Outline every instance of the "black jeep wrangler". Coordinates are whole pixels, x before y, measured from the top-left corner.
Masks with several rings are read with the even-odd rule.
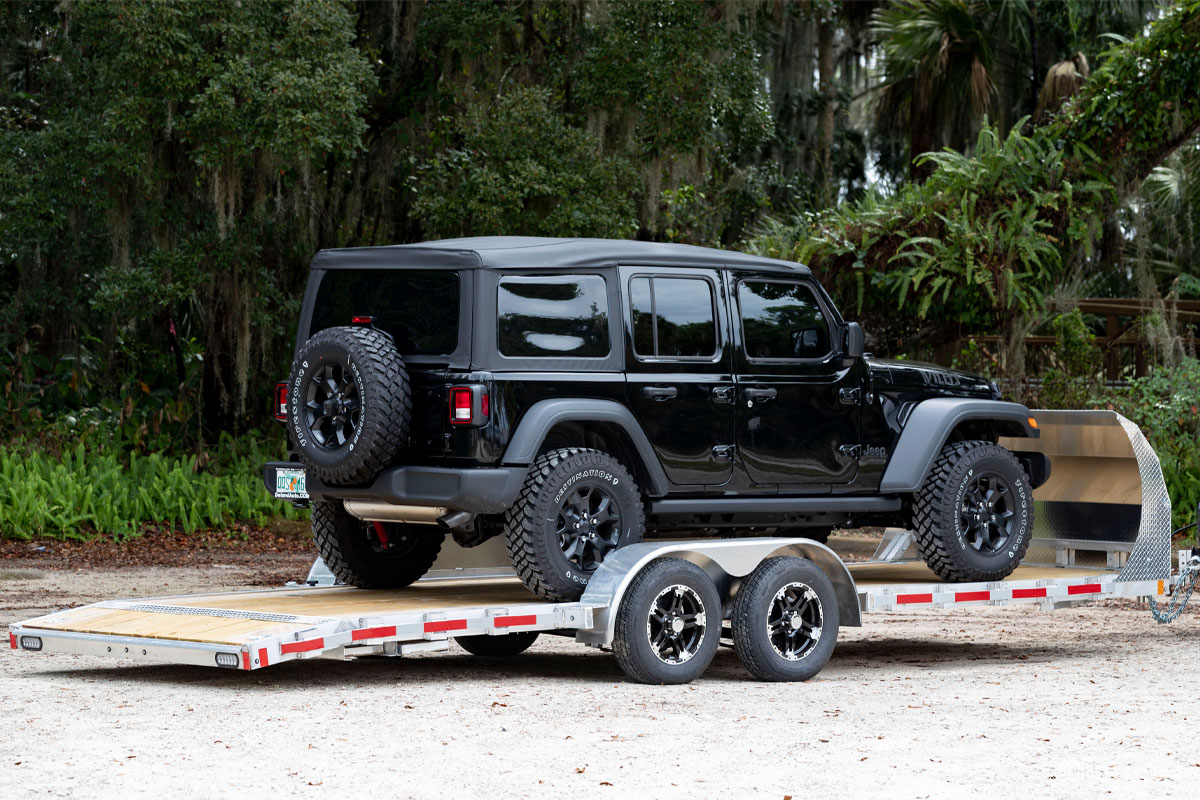
[[[415,581],[430,568],[447,536],[466,547],[503,535],[513,567],[530,590],[550,600],[575,599],[609,551],[640,540],[646,532],[690,531],[692,535],[785,534],[824,540],[831,528],[874,524],[910,527],[929,566],[945,581],[999,580],[1019,564],[1032,537],[1033,489],[1049,476],[1044,455],[1001,448],[998,437],[1037,437],[1036,422],[1023,405],[1000,401],[996,386],[981,378],[928,365],[872,359],[858,323],[846,322],[807,268],[794,263],[699,247],[626,241],[497,237],[320,251],[314,259],[301,313],[291,377],[277,387],[277,416],[287,421],[293,460],[265,465],[264,481],[274,496],[312,504],[312,525],[319,554],[339,580],[367,588],[397,588]]]

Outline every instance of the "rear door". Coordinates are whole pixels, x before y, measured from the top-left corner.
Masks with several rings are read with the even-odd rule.
[[[739,344],[736,361],[738,396],[737,440],[740,456],[754,483],[811,491],[852,482],[857,474],[857,447],[859,443],[859,397],[864,381],[861,358],[847,364],[834,345],[840,327],[811,284],[802,278],[730,272],[730,289],[735,303]]]
[[[620,271],[626,311],[626,368],[629,404],[652,444],[670,481],[678,487],[717,486],[728,481],[733,469],[735,411],[728,309],[720,276],[715,270],[622,267]]]

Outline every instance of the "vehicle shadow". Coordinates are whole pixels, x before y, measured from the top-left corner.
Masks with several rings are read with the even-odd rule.
[[[277,691],[281,689],[316,689],[355,685],[398,684],[443,686],[450,683],[494,683],[498,681],[553,681],[575,683],[618,683],[627,681],[611,652],[581,647],[570,651],[535,648],[517,657],[488,659],[468,655],[459,650],[404,658],[363,657],[348,661],[311,659],[289,662],[251,673],[201,666],[147,664],[81,668],[77,667],[31,670],[28,675],[120,683],[132,681],[253,691]],[[872,677],[875,672],[895,673],[897,669],[994,668],[995,664],[1014,663],[1035,664],[1112,655],[1108,648],[1077,643],[1060,645],[1029,641],[1005,643],[890,638],[840,643],[819,678],[826,680],[857,680]],[[732,648],[722,646],[704,676],[704,681],[752,681]]]

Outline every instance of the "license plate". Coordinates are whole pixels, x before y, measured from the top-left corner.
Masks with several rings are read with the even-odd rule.
[[[276,485],[274,494],[275,498],[292,499],[308,499],[309,497],[306,486],[306,474],[304,469],[298,469],[276,468]]]

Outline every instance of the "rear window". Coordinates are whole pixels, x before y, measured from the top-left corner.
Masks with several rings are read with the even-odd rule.
[[[430,270],[329,270],[323,277],[317,293],[309,335],[330,327],[350,325],[353,315],[367,315],[376,317],[375,325],[393,336],[402,355],[449,355],[457,349],[459,332],[460,287],[458,273]]]
[[[499,352],[507,357],[606,357],[610,351],[607,292],[604,279],[598,276],[528,277],[507,276],[500,279],[497,299]]]

